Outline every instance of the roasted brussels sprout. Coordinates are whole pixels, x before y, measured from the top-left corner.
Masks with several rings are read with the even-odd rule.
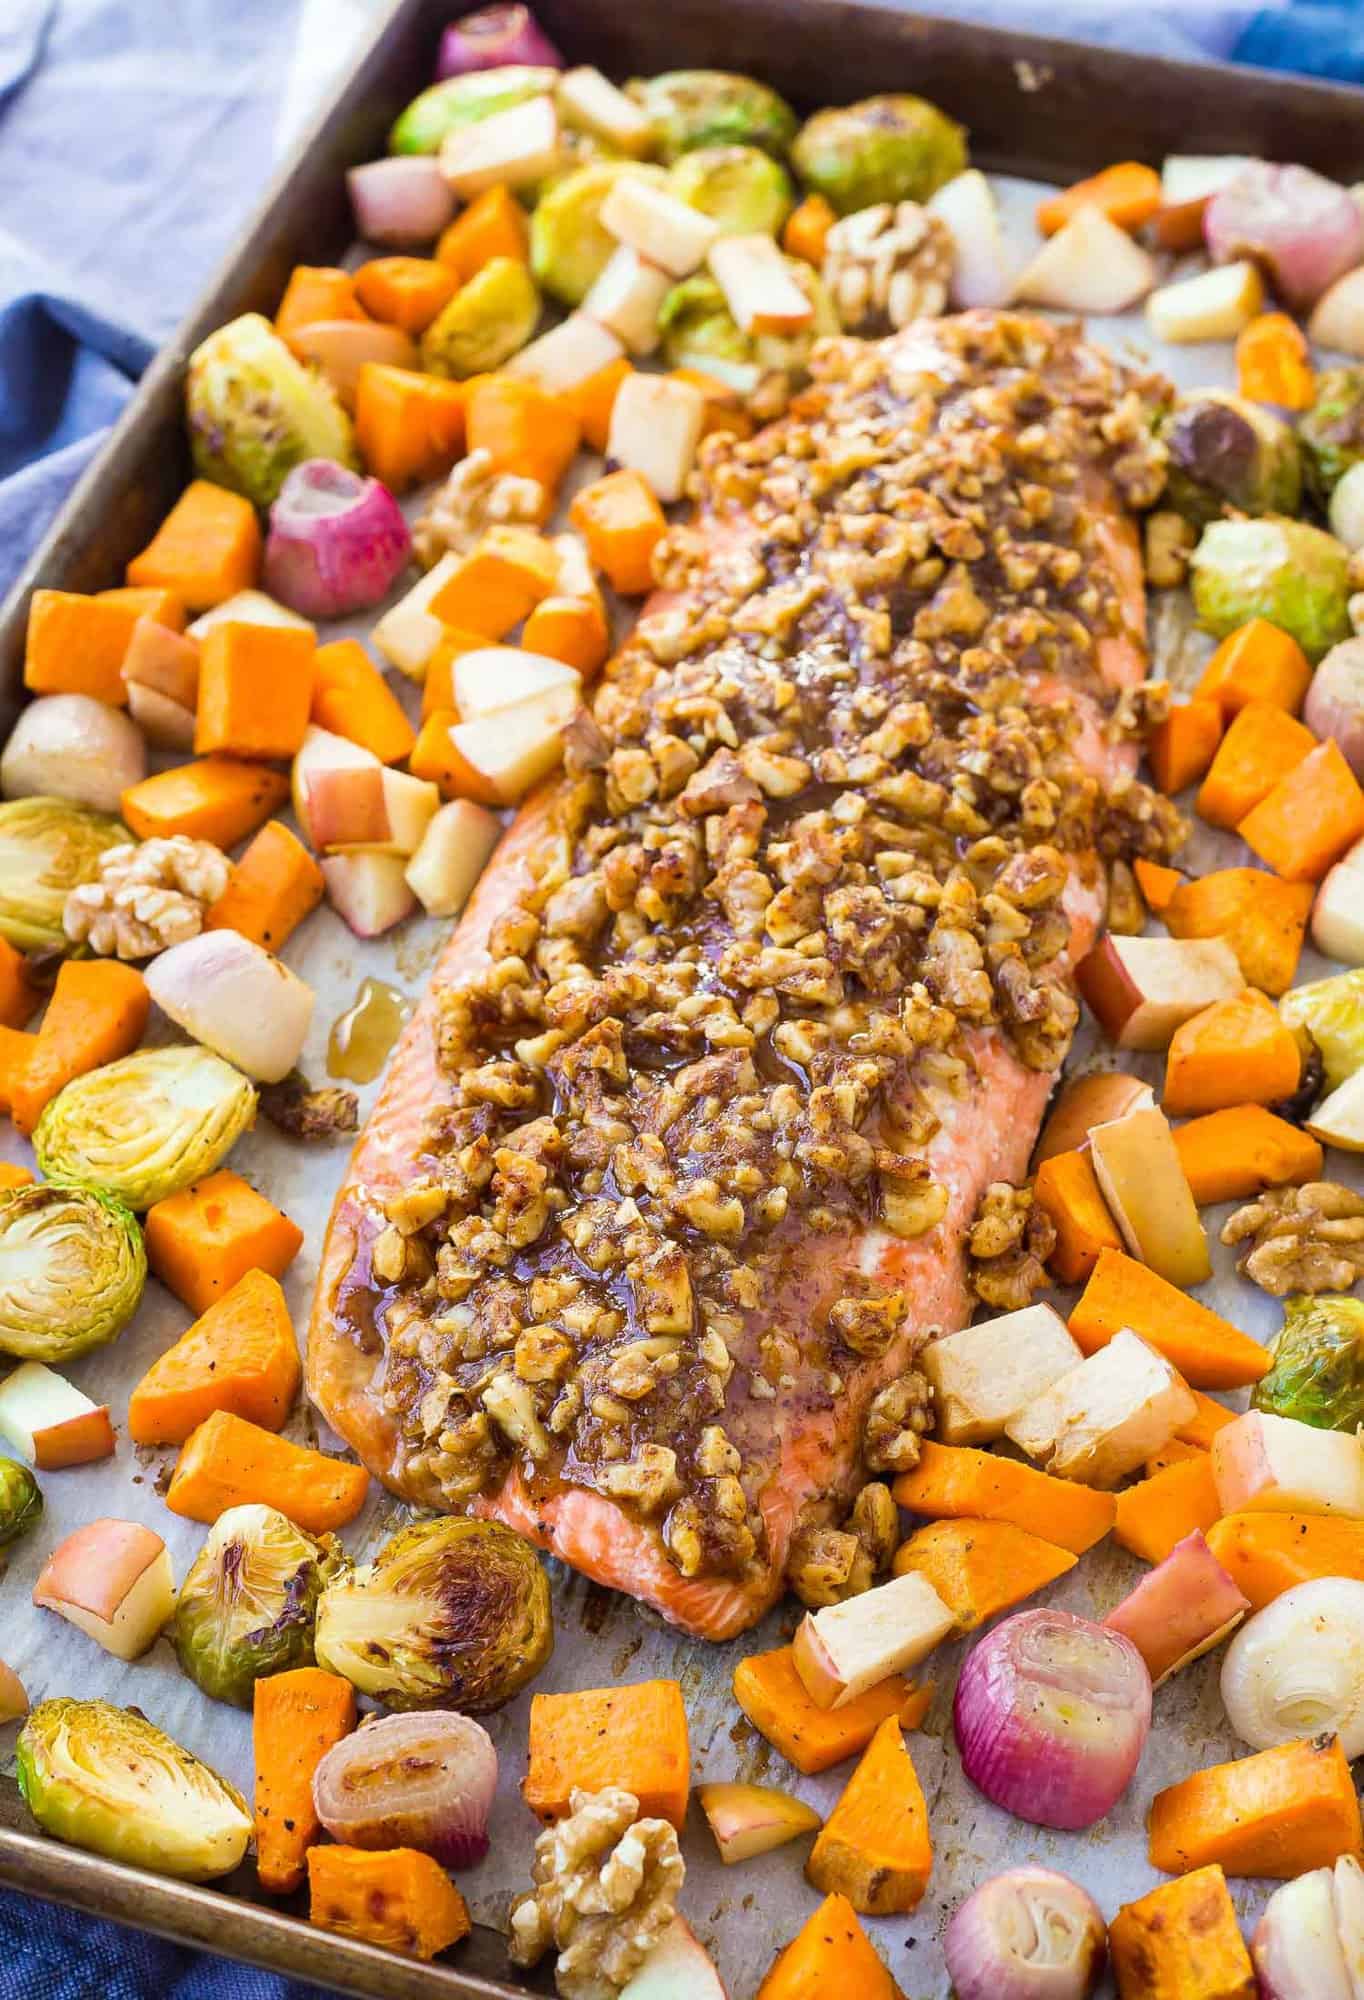
[[[1285,1301],[1283,1326],[1273,1346],[1273,1366],[1252,1391],[1251,1407],[1329,1430],[1354,1431],[1364,1420],[1364,1300],[1343,1296],[1292,1296]]]
[[[318,1600],[325,1586],[349,1573],[350,1563],[334,1534],[311,1538],[274,1507],[250,1503],[229,1509],[216,1521],[181,1586],[170,1634],[180,1667],[210,1697],[248,1709],[252,1705],[254,1684],[260,1678],[312,1663],[314,1626]]]
[[[21,951],[69,950],[63,926],[63,912],[69,890],[97,879],[100,856],[108,849],[128,841],[129,834],[121,822],[58,798],[38,795],[0,804],[0,936]]]
[[[778,233],[795,203],[795,190],[789,175],[781,163],[757,147],[746,145],[700,147],[684,154],[669,172],[668,187],[674,195],[716,220],[723,234]]]
[[[538,65],[507,65],[460,75],[426,89],[403,110],[390,131],[389,151],[396,154],[434,154],[450,133],[554,89],[560,75],[556,69]]]
[[[495,257],[485,264],[451,299],[421,337],[422,366],[433,375],[463,379],[498,368],[525,345],[533,333],[540,314],[540,298],[528,268],[517,258]]]
[[[120,1708],[104,1701],[61,1698],[41,1702],[27,1717],[17,1743],[17,1778],[28,1809],[41,1828],[52,1837],[117,1861],[192,1881],[207,1881],[229,1873],[243,1858],[253,1829],[249,1811],[237,1790],[135,1710]]]
[[[625,160],[600,160],[584,165],[555,181],[534,210],[530,226],[530,265],[538,282],[551,296],[568,306],[580,305],[618,245],[598,220],[600,209],[614,183],[623,175],[643,175],[662,185],[667,180],[661,169],[647,163]]]
[[[1315,498],[1324,506],[1347,469],[1364,459],[1364,366],[1343,366],[1319,374],[1312,404],[1300,419],[1298,434],[1303,452],[1308,485]]]
[[[447,1705],[472,1715],[500,1707],[540,1672],[553,1651],[552,1613],[546,1575],[532,1546],[502,1524],[470,1518],[454,1517],[416,1523],[396,1533],[370,1565],[327,1587],[318,1605],[315,1644],[317,1663],[394,1710]]]
[[[1296,513],[1301,499],[1301,461],[1296,435],[1284,420],[1263,406],[1217,389],[1182,394],[1160,430],[1169,456],[1167,503],[1186,519],[1200,525],[1219,517],[1229,508],[1252,515]]]
[[[1283,1020],[1298,1033],[1300,1041],[1315,1047],[1322,1059],[1325,1087],[1333,1091],[1364,1066],[1364,966],[1289,990],[1278,1002]]]
[[[1261,617],[1291,633],[1313,662],[1352,631],[1348,611],[1348,553],[1332,536],[1308,524],[1272,515],[1256,520],[1220,520],[1207,525],[1191,558],[1193,601],[1200,626],[1217,637],[1225,636],[1255,617]]]
[[[0,1460],[0,1547],[20,1538],[36,1525],[43,1511],[43,1500],[37,1481],[28,1467],[15,1460]]]
[[[775,370],[804,373],[815,338],[839,332],[837,316],[819,274],[801,259],[785,259],[798,286],[810,297],[816,310],[812,326],[796,335],[745,335],[731,314],[720,286],[710,274],[702,271],[674,286],[665,297],[659,313],[664,356],[670,367],[690,366],[709,371],[743,393],[750,393],[764,373]]]
[[[144,1289],[147,1265],[141,1228],[127,1208],[108,1194],[83,1188],[39,1183],[0,1193],[0,1353],[58,1365],[115,1338],[134,1314]]]
[[[694,147],[740,144],[756,147],[780,159],[787,154],[797,129],[797,117],[783,99],[767,86],[742,75],[718,70],[699,69],[665,72],[648,79],[635,79],[627,85],[628,92],[642,107],[654,125],[659,157],[668,165]]]
[[[138,1212],[213,1172],[254,1117],[257,1093],[245,1077],[220,1058],[200,1046],[172,1046],[139,1051],[72,1081],[45,1107],[32,1138],[39,1164],[47,1180],[102,1190]]]
[[[351,422],[325,377],[301,363],[262,315],[246,313],[214,332],[191,354],[186,379],[186,415],[194,464],[202,476],[238,492],[263,509],[273,502],[291,468],[309,459],[322,458],[359,470]]]
[[[809,188],[823,195],[843,215],[883,202],[923,201],[968,167],[965,130],[927,101],[909,94],[885,94],[815,113],[801,128],[791,148],[791,160],[799,177]]]

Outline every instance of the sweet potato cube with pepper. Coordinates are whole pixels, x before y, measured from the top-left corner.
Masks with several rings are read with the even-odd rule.
[[[1165,1873],[1183,1875],[1216,1863],[1229,1875],[1290,1878],[1360,1851],[1362,1837],[1360,1811],[1350,1767],[1337,1736],[1329,1734],[1310,1739],[1297,1739],[1235,1761],[1203,1769],[1156,1794],[1148,1814],[1149,1856],[1153,1866]]]
[[[746,1655],[733,1669],[733,1691],[737,1704],[754,1728],[794,1767],[806,1775],[817,1775],[865,1749],[882,1720],[895,1715],[905,1729],[917,1728],[931,1704],[931,1686],[916,1687],[897,1674],[886,1678],[833,1710],[821,1708],[812,1699],[795,1669],[791,1645],[765,1653]]]
[[[296,1224],[236,1173],[223,1169],[153,1204],[145,1216],[145,1237],[150,1269],[193,1313],[202,1314],[251,1273],[280,1280],[302,1246],[303,1234]]]
[[[220,753],[248,758],[289,758],[301,747],[309,722],[314,687],[316,643],[312,632],[299,627],[227,621],[212,627],[202,641],[194,748],[199,753]]]
[[[188,621],[188,608],[176,592],[166,587],[125,585],[112,587],[95,594],[100,600],[135,610],[141,619],[149,619],[173,632],[182,633]]]
[[[310,719],[320,727],[367,748],[385,764],[399,763],[409,755],[416,735],[389,683],[357,639],[342,639],[317,648]]]
[[[355,390],[355,437],[367,469],[396,494],[417,483],[445,475],[462,451],[465,432],[465,384],[376,361],[361,366]]]
[[[958,1632],[968,1632],[1066,1574],[1078,1561],[1074,1553],[1004,1520],[930,1520],[912,1533],[895,1554],[893,1569],[896,1576],[915,1571],[927,1578],[956,1619]]]
[[[312,1776],[325,1754],[354,1729],[356,1720],[355,1692],[349,1683],[312,1665],[258,1678],[253,1687],[253,1744],[256,1772],[254,1810],[257,1873],[261,1887],[271,1894],[288,1894],[298,1888],[306,1875],[307,1852],[322,1831],[312,1795]]]
[[[507,186],[499,184],[480,193],[444,231],[436,247],[436,260],[452,269],[461,284],[469,282],[493,258],[509,258],[525,263],[529,257],[529,229],[526,213]]]
[[[1237,825],[1239,836],[1281,876],[1291,883],[1316,883],[1364,834],[1364,793],[1334,738],[1321,742],[1275,785]]]
[[[880,1915],[909,1914],[919,1905],[927,1886],[933,1861],[925,1799],[898,1720],[890,1716],[879,1726],[837,1805],[818,1835],[806,1865],[807,1880],[824,1893],[843,1893],[860,1914]]]
[[[1300,709],[1312,677],[1312,668],[1293,635],[1259,617],[1232,632],[1215,650],[1195,690],[1195,698],[1216,701],[1228,721],[1251,701],[1270,703],[1294,714]]]
[[[1210,1865],[1164,1885],[1119,1910],[1108,1930],[1111,1965],[1120,2000],[1255,2000],[1257,1981],[1220,1865]]]
[[[161,771],[126,789],[121,796],[120,815],[138,839],[167,838],[179,833],[227,849],[254,832],[289,796],[289,777],[269,764],[224,757],[208,757]]]
[[[1194,1451],[1118,1492],[1114,1537],[1129,1552],[1154,1565],[1163,1561],[1180,1541],[1195,1530],[1207,1532],[1221,1515],[1209,1452]]]
[[[1251,700],[1233,717],[1197,795],[1196,810],[1206,822],[1227,830],[1237,829],[1250,811],[1315,748],[1316,740],[1311,731],[1277,705]]]
[[[1172,709],[1166,719],[1153,729],[1147,743],[1147,754],[1155,783],[1161,792],[1171,796],[1204,777],[1219,746],[1225,725],[1221,707],[1215,701],[1196,699]]]
[[[233,869],[229,885],[220,898],[204,913],[203,927],[207,930],[231,928],[269,952],[279,953],[300,922],[320,903],[326,883],[317,862],[295,834],[281,822],[271,819],[261,828]]]
[[[391,256],[367,261],[355,274],[355,294],[361,306],[377,321],[398,327],[410,334],[421,334],[459,289],[459,277],[449,266],[435,260],[408,256]]]
[[[129,563],[126,574],[129,585],[160,586],[172,591],[193,612],[204,612],[256,583],[263,554],[262,532],[254,507],[244,497],[208,480],[195,480],[186,488],[147,547]]]
[[[23,683],[34,694],[81,693],[117,707],[126,706],[127,694],[120,669],[139,613],[133,607],[97,597],[50,589],[39,589],[33,592],[28,619]]]
[[[666,531],[667,522],[657,498],[639,472],[623,468],[581,489],[570,504],[570,518],[585,538],[593,565],[605,574],[613,589],[623,595],[639,595],[653,589],[652,557],[656,545]]]
[[[514,526],[491,527],[457,564],[428,607],[431,615],[443,623],[485,635],[488,640],[501,640],[556,588],[559,561],[550,543],[534,531]]]
[[[1223,937],[1235,953],[1245,982],[1277,998],[1293,983],[1313,899],[1311,883],[1289,882],[1254,868],[1231,868],[1180,883],[1162,913],[1168,930],[1177,939]]]
[[[1250,989],[1207,1007],[1177,1028],[1168,1048],[1163,1104],[1170,1116],[1191,1116],[1246,1104],[1272,1105],[1293,1095],[1298,1086],[1302,1062],[1297,1040],[1269,999],[1258,990]]]
[[[338,267],[319,267],[299,265],[292,270],[274,321],[275,331],[285,340],[300,328],[322,321],[350,319],[360,321],[367,317],[356,296],[355,275]]]
[[[686,1713],[679,1684],[672,1680],[656,1680],[595,1690],[533,1696],[531,1705],[528,1770],[522,1793],[529,1808],[547,1823],[567,1815],[573,1790],[596,1791],[607,1785],[621,1786],[639,1798],[642,1816],[666,1818],[681,1832],[685,1820],[690,1784],[690,1753]]]
[[[1101,1191],[1088,1151],[1073,1150],[1052,1156],[1038,1166],[1034,1184],[1034,1199],[1038,1207],[1052,1219],[1057,1239],[1047,1262],[1052,1272],[1064,1284],[1080,1283],[1087,1279],[1104,1249],[1120,1251],[1124,1244]]]
[[[150,1009],[150,996],[141,973],[132,966],[106,958],[86,960],[68,959],[61,965],[39,1034],[14,1038],[25,1046],[6,1085],[13,1124],[25,1135],[31,1134],[44,1108],[69,1082],[132,1052],[141,1040]]]
[[[309,1923],[425,1962],[469,1934],[471,1923],[462,1895],[440,1864],[425,1852],[399,1847],[376,1851],[338,1844],[310,1846],[306,1859],[309,1889]]]
[[[847,1897],[831,1893],[811,1915],[794,1938],[780,1951],[758,1990],[756,2000],[826,2000],[837,1993],[844,2000],[903,2000],[903,1996],[867,1937]]]

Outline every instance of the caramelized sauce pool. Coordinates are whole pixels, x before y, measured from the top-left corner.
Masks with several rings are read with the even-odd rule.
[[[355,1002],[334,1021],[329,1040],[327,1068],[329,1075],[363,1085],[371,1082],[379,1075],[400,1032],[413,1011],[413,1001],[399,989],[381,980],[368,978],[361,983]]]

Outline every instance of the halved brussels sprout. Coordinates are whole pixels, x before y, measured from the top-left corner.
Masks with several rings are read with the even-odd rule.
[[[402,1710],[444,1705],[475,1715],[495,1710],[522,1689],[544,1667],[554,1647],[552,1612],[546,1575],[533,1547],[504,1525],[477,1519],[457,1517],[415,1523],[394,1535],[371,1564],[325,1589],[318,1607],[315,1640],[316,1662],[390,1708]]]
[[[1292,989],[1279,1000],[1280,1017],[1321,1053],[1326,1088],[1335,1090],[1364,1065],[1364,966]]]
[[[1182,394],[1159,431],[1169,455],[1168,502],[1182,516],[1200,526],[1231,508],[1251,515],[1296,513],[1301,499],[1301,459],[1293,429],[1270,409],[1226,392],[1208,390]]]
[[[435,154],[450,133],[554,89],[561,72],[544,65],[506,65],[480,71],[469,72],[438,83],[419,94],[401,113],[390,131],[389,151],[396,154]]]
[[[143,1050],[102,1067],[68,1084],[44,1109],[33,1134],[34,1153],[47,1180],[106,1191],[138,1212],[213,1172],[254,1119],[257,1093],[248,1080],[222,1059],[200,1046],[172,1046]]]
[[[626,91],[642,106],[655,128],[658,155],[667,165],[692,148],[736,144],[751,145],[782,159],[787,154],[797,130],[796,114],[775,91],[751,78],[722,70],[699,69],[664,72],[651,78],[631,80]]]
[[[18,1539],[36,1525],[43,1511],[42,1495],[35,1477],[28,1467],[14,1460],[0,1460],[0,1547]]]
[[[1364,1420],[1364,1301],[1347,1296],[1292,1296],[1285,1301],[1283,1327],[1273,1346],[1273,1366],[1252,1391],[1251,1406],[1327,1430],[1354,1431]]]
[[[724,234],[767,233],[776,236],[794,206],[796,193],[789,175],[781,163],[758,148],[744,145],[702,147],[684,154],[669,172],[668,187],[675,196],[715,219]]]
[[[182,1670],[210,1697],[250,1709],[255,1680],[312,1663],[316,1605],[325,1586],[350,1572],[350,1564],[338,1539],[330,1533],[315,1539],[296,1527],[282,1512],[262,1504],[246,1504],[227,1510],[212,1528],[182,1584],[169,1634]]]
[[[115,1338],[130,1320],[142,1296],[148,1267],[142,1233],[133,1213],[108,1194],[83,1188],[39,1183],[0,1193],[0,1353],[58,1365]]]
[[[128,841],[130,836],[121,822],[55,797],[37,795],[0,804],[0,936],[21,951],[70,949],[63,927],[63,912],[69,890],[96,880],[101,855],[108,849]]]
[[[552,297],[571,307],[581,303],[618,246],[599,221],[600,209],[612,187],[622,175],[645,176],[662,186],[667,180],[661,169],[651,164],[632,160],[596,160],[557,179],[540,200],[532,215],[530,229],[531,267],[538,282]]]
[[[325,377],[301,363],[262,315],[242,315],[211,334],[190,356],[186,380],[186,416],[195,468],[204,477],[240,493],[262,509],[272,504],[292,467],[318,457],[359,470],[351,422]]]
[[[785,259],[792,276],[815,306],[815,318],[810,328],[794,335],[746,335],[732,316],[720,286],[708,272],[699,272],[675,285],[664,298],[659,314],[663,354],[670,367],[690,366],[709,371],[743,393],[751,393],[765,372],[784,369],[797,376],[805,371],[815,339],[839,332],[837,315],[819,274],[802,259]]]
[[[1257,616],[1290,632],[1313,662],[1352,631],[1348,611],[1348,553],[1334,537],[1306,523],[1271,515],[1261,519],[1213,521],[1206,527],[1191,559],[1193,599],[1200,626],[1218,637],[1225,636]]]
[[[1309,487],[1317,500],[1324,506],[1347,469],[1364,459],[1364,367],[1338,367],[1319,374],[1312,404],[1300,420],[1298,434],[1303,450]]]
[[[540,316],[540,298],[528,268],[517,258],[497,257],[488,261],[451,299],[421,337],[422,366],[430,373],[459,380],[494,370],[528,343]]]
[[[104,1701],[61,1698],[41,1702],[29,1715],[17,1740],[17,1778],[27,1807],[41,1828],[52,1837],[114,1860],[196,1883],[229,1874],[243,1859],[252,1831],[251,1815],[237,1790],[139,1713]]]
[[[823,195],[840,214],[848,214],[881,202],[926,201],[937,189],[967,169],[968,155],[965,130],[929,102],[911,94],[885,94],[815,113],[801,128],[791,148],[791,162],[804,184]]]

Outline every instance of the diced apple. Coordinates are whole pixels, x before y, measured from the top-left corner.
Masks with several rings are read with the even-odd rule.
[[[586,305],[521,350],[506,366],[507,372],[529,376],[550,394],[566,393],[622,356],[622,339],[601,315],[592,315]]]
[[[1034,1168],[1055,1155],[1086,1147],[1094,1125],[1113,1121],[1142,1106],[1155,1102],[1150,1086],[1137,1077],[1118,1071],[1093,1071],[1065,1082],[1045,1123],[1034,1154]]]
[[[919,1365],[933,1386],[938,1438],[951,1446],[980,1445],[1003,1436],[1008,1421],[1052,1384],[1082,1361],[1083,1355],[1060,1315],[1047,1304],[1036,1304],[977,1324],[929,1342],[919,1357]]]
[[[728,1993],[711,1958],[683,1918],[675,1915],[648,1956],[622,1989],[618,2000],[728,2000]],[[850,1993],[844,2000],[854,2000]]]
[[[561,162],[561,140],[558,113],[552,96],[535,97],[450,132],[440,147],[439,164],[442,177],[457,196],[466,201],[494,186],[526,187],[545,179]]]
[[[56,1612],[120,1660],[133,1661],[148,1651],[175,1608],[175,1587],[170,1555],[161,1537],[141,1524],[105,1517],[75,1531],[52,1553],[33,1589],[33,1604]]]
[[[361,368],[371,363],[413,370],[420,370],[420,350],[411,336],[401,328],[367,319],[351,318],[311,321],[289,331],[285,342],[300,359],[316,368],[330,384],[345,410],[354,412]]]
[[[627,244],[620,244],[585,299],[582,311],[607,329],[636,356],[646,356],[654,351],[660,340],[659,313],[663,300],[673,283],[672,277]]]
[[[761,233],[723,236],[711,246],[708,257],[711,272],[722,291],[732,316],[744,332],[751,334],[790,334],[810,327],[814,317],[814,304],[794,275],[790,265],[771,236]]]
[[[30,1703],[24,1686],[18,1675],[4,1662],[0,1660],[0,1726],[22,1719],[29,1711]]]
[[[728,1866],[762,1854],[820,1827],[821,1816],[804,1802],[777,1788],[743,1783],[713,1783],[700,1786],[697,1794],[708,1824],[718,1846],[722,1862]]]
[[[1308,332],[1315,345],[1364,360],[1364,265],[1346,273],[1332,284],[1315,306],[1308,324]]]
[[[107,1406],[97,1405],[62,1377],[39,1362],[24,1362],[0,1384],[0,1434],[35,1467],[49,1470],[93,1462],[114,1454],[115,1437]]]
[[[950,288],[951,303],[958,308],[1000,307],[1012,296],[1018,261],[1007,245],[994,193],[985,175],[977,169],[968,169],[937,190],[926,207],[945,224],[952,239],[954,256]]]
[[[696,386],[671,376],[636,372],[626,377],[616,394],[609,429],[607,455],[621,466],[637,471],[665,505],[681,498],[694,462],[706,415],[705,398]]]
[[[601,593],[586,543],[576,532],[565,531],[550,538],[558,562],[554,595],[600,600]]]
[[[1364,1070],[1360,1070],[1348,1078],[1326,1097],[1305,1121],[1306,1129],[1317,1139],[1341,1150],[1355,1153],[1364,1152]]]
[[[1109,933],[1076,965],[1075,977],[1079,990],[1109,1038],[1122,1048],[1152,1052],[1167,1048],[1176,1029],[1206,1007],[1243,990],[1244,982],[1235,953],[1224,938],[1184,939],[1122,936]]]
[[[1193,1394],[1170,1363],[1130,1329],[1120,1329],[1108,1343],[1052,1385],[1006,1425],[1006,1435],[1051,1474],[1108,1490],[1136,1469],[1197,1414]]]
[[[719,235],[720,226],[713,218],[686,203],[644,175],[622,174],[614,181],[599,211],[600,226],[621,243],[629,246],[678,279],[696,272]]]
[[[575,669],[561,662],[523,648],[490,646],[472,649],[454,659],[451,669],[451,687],[459,720],[466,722],[497,711],[554,694],[557,703],[576,703],[581,693],[581,677]]]
[[[291,791],[294,814],[305,837],[314,847],[322,844],[314,835],[309,816],[309,801],[315,779],[324,773],[368,770],[377,774],[383,767],[375,754],[363,746],[314,725],[309,725],[291,766]]]
[[[469,799],[455,799],[442,806],[429,823],[420,844],[405,871],[407,882],[428,914],[442,918],[459,915],[502,835],[502,824],[492,813]]]
[[[445,789],[491,806],[512,806],[560,764],[563,752],[563,730],[577,707],[577,693],[571,688],[554,688],[544,695],[450,726],[450,773]]]
[[[346,854],[325,856],[320,864],[329,900],[356,936],[367,938],[381,935],[409,916],[417,908],[417,900],[406,879],[404,857],[369,850]]]
[[[1163,248],[1188,252],[1202,247],[1204,212],[1211,197],[1232,181],[1252,162],[1244,156],[1206,156],[1169,155],[1163,163],[1161,178],[1161,206],[1153,220],[1154,237]]]
[[[591,66],[580,66],[563,73],[556,92],[563,121],[604,141],[618,152],[631,157],[646,157],[656,140],[653,125],[645,111],[598,70]]]
[[[1154,337],[1175,344],[1231,339],[1264,308],[1264,284],[1257,267],[1247,260],[1211,269],[1152,292],[1147,301],[1147,321]]]
[[[1082,208],[1040,248],[1017,279],[1013,296],[1019,300],[1071,312],[1109,314],[1125,311],[1150,291],[1158,276],[1153,259],[1132,237],[1096,208]]]
[[[1200,1530],[1195,1530],[1181,1540],[1102,1621],[1129,1639],[1143,1656],[1155,1686],[1217,1646],[1235,1629],[1250,1608],[1249,1601],[1213,1554]]]
[[[200,640],[215,627],[224,623],[260,624],[315,631],[311,622],[262,591],[245,588],[202,614],[187,627],[189,637]]]
[[[132,681],[128,686],[128,712],[149,743],[159,748],[187,753],[193,750],[196,720],[195,709],[186,707],[157,689]]]
[[[122,678],[129,688],[136,684],[155,690],[192,712],[197,702],[199,677],[199,648],[195,641],[154,619],[142,617],[135,623],[121,667]]]
[[[1328,1430],[1264,1411],[1249,1411],[1218,1431],[1212,1442],[1212,1468],[1222,1512],[1278,1512],[1337,1515],[1364,1520],[1364,1448],[1355,1434]]]
[[[1135,1109],[1117,1120],[1094,1126],[1090,1135],[1091,1161],[1100,1190],[1131,1254],[1181,1290],[1207,1281],[1212,1270],[1206,1234],[1166,1116],[1153,1105]]]
[[[307,817],[313,845],[332,853],[357,848],[374,848],[406,858],[414,854],[441,801],[436,785],[401,771],[367,765],[313,770],[307,774]]]
[[[874,1685],[917,1664],[955,1629],[955,1618],[924,1575],[913,1570],[839,1604],[808,1613],[798,1627],[793,1646],[793,1664],[810,1698],[821,1708],[839,1708]]]
[[[432,600],[449,581],[464,557],[453,551],[443,556],[401,599],[382,615],[370,632],[371,640],[387,661],[410,678],[419,681],[424,678],[427,666],[446,629],[442,621],[432,615],[428,608]]]
[[[1364,965],[1364,868],[1358,858],[1360,850],[1356,849],[1329,870],[1318,889],[1312,912],[1311,925],[1313,941],[1324,954],[1351,966]]]

